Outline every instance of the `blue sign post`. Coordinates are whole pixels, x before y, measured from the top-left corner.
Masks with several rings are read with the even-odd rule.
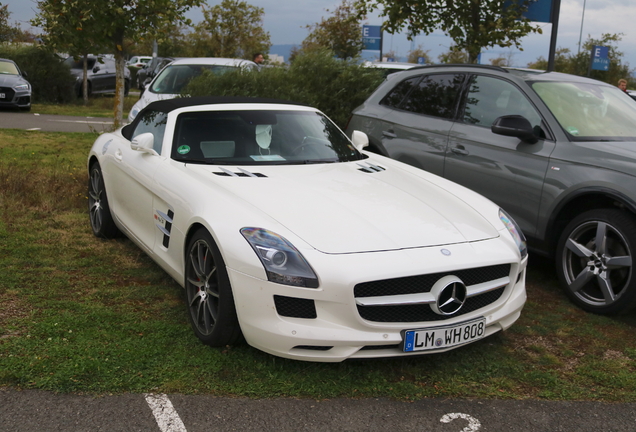
[[[382,33],[381,26],[377,26],[363,25],[362,27],[363,49],[364,50],[380,51],[380,55],[379,58],[382,59]]]
[[[609,47],[599,46],[593,46],[591,54],[591,70],[599,70],[608,71],[610,63],[609,56]]]

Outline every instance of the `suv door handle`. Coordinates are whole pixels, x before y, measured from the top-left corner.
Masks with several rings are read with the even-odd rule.
[[[397,138],[397,136],[393,131],[389,130],[390,131],[383,131],[382,134],[384,137],[391,138]]]
[[[465,156],[469,154],[470,153],[466,150],[462,148],[456,147],[452,148],[451,147],[451,152],[452,152],[458,155]]]

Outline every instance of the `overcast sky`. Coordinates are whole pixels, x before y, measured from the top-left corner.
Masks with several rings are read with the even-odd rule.
[[[582,30],[582,43],[590,36],[599,39],[603,33],[623,33],[623,38],[618,47],[624,54],[623,61],[629,63],[632,69],[636,68],[636,0],[561,0],[560,18],[558,28],[557,47],[569,48],[575,54],[578,50],[579,38]],[[294,44],[299,45],[308,33],[306,26],[320,21],[321,17],[329,17],[327,9],[333,10],[342,2],[339,0],[246,0],[250,4],[264,9],[264,27],[269,33],[273,44]],[[522,67],[542,56],[547,59],[549,52],[551,32],[551,24],[541,23],[543,34],[526,36],[522,42],[523,52],[515,49],[497,47],[482,53],[482,63],[487,63],[490,58],[512,55],[513,65]],[[452,41],[441,33],[417,36],[413,44],[402,35],[391,35],[384,33],[384,52],[393,50],[400,56],[406,56],[411,47],[421,46],[424,50],[430,50],[429,54],[435,62],[439,54],[447,51]],[[37,5],[35,0],[0,0],[3,5],[8,5],[8,9],[11,13],[10,22],[19,22],[24,30],[30,27],[28,21],[35,16]],[[203,18],[199,7],[188,12],[188,17],[196,22]],[[368,18],[365,24],[376,25],[382,24],[380,18],[374,16]],[[222,0],[206,0],[209,6],[220,4]]]

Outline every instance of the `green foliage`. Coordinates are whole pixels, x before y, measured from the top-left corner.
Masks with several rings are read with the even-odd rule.
[[[623,54],[618,48],[618,44],[622,39],[622,34],[602,34],[601,39],[596,39],[589,37],[582,47],[580,52],[576,54],[572,53],[569,48],[558,48],[555,54],[554,71],[583,76],[587,76],[613,85],[617,85],[619,79],[627,79],[629,83],[628,87],[632,88],[636,87],[636,80],[631,77],[634,70],[630,68],[628,63],[623,64],[621,59]],[[610,62],[609,71],[590,70],[591,52],[594,46],[604,46],[609,47],[609,52],[608,57]],[[528,68],[547,70],[548,62],[544,57],[539,57],[536,61],[528,64]]]
[[[259,72],[250,71],[225,74],[221,76],[205,74],[191,81],[183,93],[193,96],[213,95],[218,96],[241,96],[275,98],[302,103],[318,108],[330,117],[335,123],[344,128],[352,110],[363,102],[383,80],[383,73],[376,69],[362,67],[354,62],[336,59],[330,51],[323,50],[304,53],[297,56],[289,68],[264,68]]]
[[[352,0],[342,0],[342,3],[332,12],[332,16],[326,19],[322,18],[321,22],[311,25],[306,26],[311,32],[303,42],[301,48],[302,51],[312,50],[318,47],[333,51],[338,58],[344,59],[353,58],[359,55],[363,47],[361,27],[361,21],[364,17],[359,16],[359,12]]]
[[[424,58],[424,64],[431,64],[432,62],[429,52],[431,50],[424,50],[421,44],[415,49],[408,53],[407,61],[410,63],[418,63],[419,56]]]
[[[7,58],[16,62],[22,71],[26,71],[28,75],[27,78],[32,87],[32,102],[38,103],[38,102],[67,103],[76,99],[74,88],[75,78],[71,75],[69,70],[66,66],[62,64],[60,57],[48,51],[38,47],[26,47],[16,48],[0,45],[0,58]]]
[[[220,57],[252,59],[254,52],[267,53],[271,45],[269,33],[264,31],[262,19],[264,12],[263,8],[253,6],[244,1],[234,0],[223,0],[220,5],[216,5],[208,9],[203,7],[204,20],[195,27],[195,31],[187,36],[191,49],[185,54],[195,57]]]
[[[513,0],[510,7],[504,8],[505,0],[405,0],[401,1],[387,0],[357,0],[356,4],[361,14],[365,15],[378,8],[382,8],[381,17],[385,17],[383,29],[392,34],[402,31],[406,27],[410,39],[420,33],[429,34],[438,29],[453,39],[455,45],[468,53],[468,63],[475,63],[482,48],[498,46],[503,47],[514,46],[521,49],[521,38],[532,32],[542,33],[541,27],[531,25],[528,19],[520,19],[523,12],[527,10],[528,0]]]
[[[450,46],[452,47],[448,51],[441,54],[438,57],[439,62],[445,64],[462,64],[469,63],[469,58],[468,54],[464,51],[455,46]]]

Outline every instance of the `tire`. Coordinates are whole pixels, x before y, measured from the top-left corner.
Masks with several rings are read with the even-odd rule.
[[[558,275],[567,296],[578,306],[587,311],[600,314],[615,314],[627,312],[636,306],[636,279],[633,272],[632,263],[636,247],[636,219],[628,212],[612,209],[600,209],[584,212],[569,223],[560,237],[557,249],[556,264]]]
[[[195,334],[204,344],[217,347],[237,343],[241,338],[241,332],[236,313],[232,291],[224,261],[217,246],[207,230],[201,228],[194,233],[188,244],[185,265],[185,287],[186,307],[189,320]]]
[[[121,233],[115,224],[110,211],[102,173],[99,163],[93,163],[89,170],[88,195],[89,216],[92,229],[95,236],[103,238],[113,238],[118,237]]]

